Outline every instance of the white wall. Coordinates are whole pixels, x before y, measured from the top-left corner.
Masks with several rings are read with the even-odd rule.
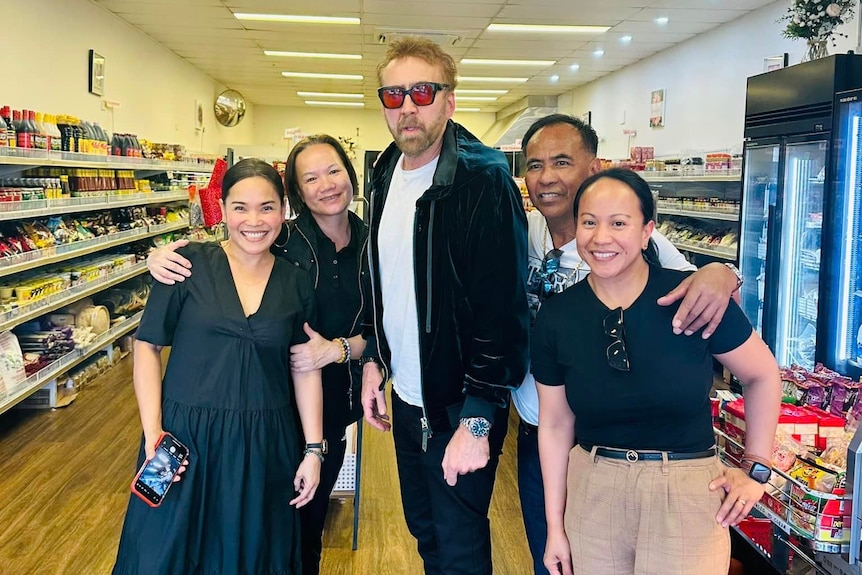
[[[3,76],[0,104],[58,114],[68,114],[99,123],[109,131],[134,133],[151,141],[182,144],[190,151],[216,152],[220,143],[252,143],[254,113],[252,107],[243,122],[233,128],[223,128],[215,120],[211,106],[223,86],[104,9],[86,0],[2,0],[4,49],[0,51],[0,66]],[[91,48],[106,58],[104,98],[120,101],[120,108],[113,111],[102,110],[101,98],[88,93],[88,53]],[[203,138],[194,132],[194,100],[202,102],[205,113]]]
[[[601,138],[599,156],[607,158],[628,158],[630,146],[654,146],[657,156],[684,154],[689,151],[742,150],[746,83],[747,77],[764,72],[764,58],[789,52],[791,64],[800,62],[806,46],[803,40],[792,41],[782,37],[783,24],[775,22],[786,13],[788,2],[779,0],[750,14],[563,95],[559,99],[559,111],[579,115],[591,110],[593,124]],[[650,128],[648,124],[651,90],[666,88],[666,119],[664,128]],[[830,53],[842,53],[855,48],[857,39],[856,23],[852,22],[840,29],[850,38],[836,38],[837,47],[829,47]],[[630,140],[622,134],[624,129],[635,129],[638,135]]]

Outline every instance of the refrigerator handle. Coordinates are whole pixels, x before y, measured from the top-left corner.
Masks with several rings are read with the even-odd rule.
[[[774,254],[781,254],[780,234],[777,228],[776,203],[777,193],[772,193],[767,206],[767,235],[766,242],[767,246],[764,263],[764,294],[770,293],[772,281],[777,275],[778,269],[771,269],[776,266]],[[776,335],[777,329],[774,314],[774,303],[771,298],[763,297],[762,327],[762,338],[772,352],[776,354]]]

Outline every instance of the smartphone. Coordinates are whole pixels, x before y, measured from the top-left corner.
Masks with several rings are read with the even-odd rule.
[[[131,484],[131,491],[152,507],[159,507],[163,501],[165,496],[182,464],[188,455],[188,449],[169,433],[165,432],[160,437],[157,443],[154,458],[145,461]]]

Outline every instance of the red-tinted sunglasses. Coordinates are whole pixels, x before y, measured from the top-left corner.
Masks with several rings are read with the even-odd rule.
[[[437,92],[449,88],[449,84],[444,84],[432,82],[422,82],[414,85],[407,89],[393,86],[389,87],[382,87],[378,89],[378,95],[384,107],[388,109],[399,109],[403,104],[408,93],[411,99],[416,106],[426,106],[430,105],[434,102]]]

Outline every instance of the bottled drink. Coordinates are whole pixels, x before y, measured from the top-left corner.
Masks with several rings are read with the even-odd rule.
[[[62,135],[57,125],[57,119],[56,115],[50,114],[48,117],[48,127],[51,134],[51,151],[62,151]]]
[[[31,118],[36,130],[34,136],[34,148],[41,150],[46,150],[50,149],[50,136],[45,127],[43,119],[43,115],[40,111],[38,113],[31,111]]]
[[[13,123],[11,111],[9,106],[4,106],[0,111],[0,116],[5,124],[7,137],[7,143],[9,147],[17,147],[17,132],[14,123]]]
[[[7,124],[6,126],[4,114],[6,109],[4,106],[0,111],[0,147],[9,147],[8,139]]]
[[[18,147],[28,149],[32,147],[31,132],[29,124],[25,118],[26,114],[16,110],[13,113],[13,123],[15,124],[17,135],[17,141]]]

